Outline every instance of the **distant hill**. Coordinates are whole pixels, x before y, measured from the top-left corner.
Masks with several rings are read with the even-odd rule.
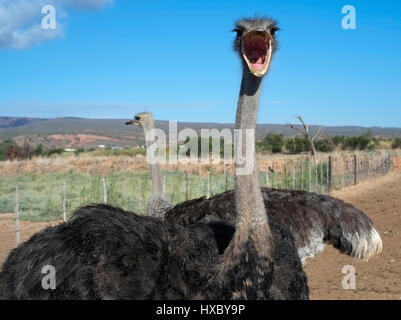
[[[39,122],[46,120],[46,119],[31,118],[7,117],[0,117],[0,130],[3,129],[13,128],[27,125]]]
[[[45,119],[0,117],[0,140],[8,138],[16,138],[18,144],[28,143],[34,145],[41,143],[46,147],[83,147],[85,148],[96,147],[101,144],[108,146],[132,146],[136,144],[143,144],[143,134],[141,129],[136,126],[126,126],[125,123],[128,119],[96,119],[74,118],[63,118]],[[322,134],[329,136],[341,135],[348,136],[354,136],[364,134],[370,129],[375,136],[388,136],[390,137],[401,136],[401,128],[362,127],[356,126],[339,126],[335,127],[323,127]],[[257,139],[261,139],[269,132],[280,133],[287,137],[295,134],[294,130],[290,129],[283,125],[275,124],[258,124],[256,132]],[[200,129],[210,129],[215,128],[219,130],[226,128],[233,129],[233,124],[210,123],[180,122],[178,125],[178,130],[185,128],[191,128],[200,133]],[[166,121],[155,121],[155,125],[168,134],[168,129],[169,123]],[[311,132],[315,132],[319,126],[310,125]]]

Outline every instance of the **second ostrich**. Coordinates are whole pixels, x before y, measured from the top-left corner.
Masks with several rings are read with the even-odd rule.
[[[147,211],[147,215],[163,219],[166,213],[173,208],[173,204],[171,202],[165,194],[163,190],[163,185],[161,172],[159,162],[153,162],[153,160],[150,164],[150,169],[152,181],[152,193],[151,197],[148,202]],[[136,114],[133,120],[126,122],[126,125],[137,125],[141,127],[144,132],[147,149],[148,152],[150,147],[154,139],[150,137],[154,128],[154,123],[152,114],[145,112]]]

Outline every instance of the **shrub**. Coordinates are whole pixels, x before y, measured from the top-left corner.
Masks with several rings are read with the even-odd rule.
[[[272,152],[274,153],[278,153],[282,152],[282,150],[285,144],[285,141],[283,135],[281,134],[268,133],[259,145],[263,150],[267,150]]]
[[[398,149],[401,148],[401,138],[399,137],[397,138],[395,138],[392,144],[392,148],[394,149]]]

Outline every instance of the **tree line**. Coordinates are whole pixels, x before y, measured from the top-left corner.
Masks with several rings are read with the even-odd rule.
[[[8,160],[23,159],[29,159],[35,156],[50,156],[54,154],[60,154],[64,152],[64,149],[60,148],[54,148],[45,150],[42,143],[35,147],[33,147],[29,144],[25,143],[22,147],[18,146],[16,142],[12,139],[5,139],[0,144],[0,161]]]
[[[374,150],[379,147],[382,141],[389,141],[389,143],[393,149],[401,148],[401,138],[385,138],[381,139],[374,137],[370,130],[366,133],[359,136],[344,136],[322,137],[313,142],[317,151],[322,152],[332,152],[336,150],[348,150],[352,151],[361,150]],[[285,138],[283,134],[268,133],[262,140],[258,142],[256,147],[258,151],[262,152],[265,151],[273,153],[291,153],[295,154],[310,151],[310,147],[308,139],[305,137],[296,136]]]
[[[401,149],[401,137],[393,138],[384,138],[380,139],[373,137],[370,131],[362,135],[351,137],[342,136],[326,137],[317,139],[314,143],[316,150],[320,152],[331,152],[335,150],[348,150],[352,151],[361,150],[373,150],[380,146],[381,141],[388,141],[388,145],[395,149]],[[282,134],[268,133],[262,140],[257,142],[256,146],[257,152],[286,153],[296,154],[310,151],[309,140],[305,137],[296,136],[285,138]],[[0,142],[0,161],[19,159],[29,159],[35,156],[50,156],[54,154],[62,154],[65,150],[61,148],[57,148],[45,149],[41,143],[35,147],[25,143],[21,148],[13,139],[7,139]],[[224,139],[220,138],[220,150],[222,157],[225,144]],[[75,151],[75,155],[87,151],[93,151],[94,149],[87,150],[80,148]],[[204,141],[200,137],[198,141],[199,155],[201,154],[201,146]],[[213,142],[211,138],[205,145],[209,144],[209,150],[211,154]],[[230,147],[233,148],[232,144]]]

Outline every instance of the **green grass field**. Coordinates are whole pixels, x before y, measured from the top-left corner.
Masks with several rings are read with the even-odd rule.
[[[0,213],[9,213],[14,212],[14,202],[15,186],[18,186],[20,219],[35,221],[50,221],[62,218],[62,187],[64,180],[66,184],[67,206],[67,217],[69,217],[76,208],[92,203],[99,203],[103,201],[102,176],[84,174],[76,171],[67,173],[26,174],[15,178],[0,177]],[[151,194],[151,180],[148,172],[141,173],[121,172],[105,176],[108,203],[139,213],[145,212],[147,201]],[[295,173],[294,188],[326,193],[327,189],[326,166],[321,164],[318,168],[318,181],[316,185],[316,173],[314,167],[311,171],[312,182],[309,188],[309,175],[306,167],[302,182],[300,172]],[[178,172],[165,171],[166,192],[173,203],[185,202],[186,194],[185,172]],[[206,176],[188,175],[189,199],[206,196],[208,188]],[[270,173],[269,180],[270,186],[280,188],[293,188],[292,173],[288,172],[286,178],[283,173],[275,175]],[[210,174],[210,196],[224,192],[226,188],[226,178],[224,174],[214,175]],[[234,185],[234,175],[227,175],[227,188],[232,189]],[[260,175],[260,186],[267,186],[266,173]]]

